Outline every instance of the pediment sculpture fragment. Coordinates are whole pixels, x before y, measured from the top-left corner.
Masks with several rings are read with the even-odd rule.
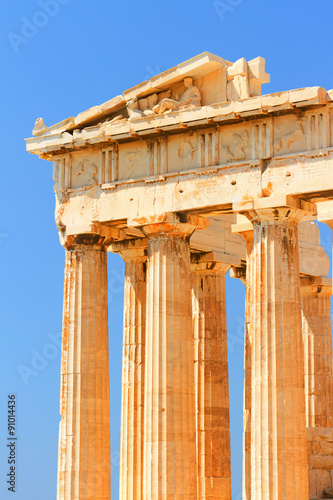
[[[229,67],[227,69],[227,95],[228,101],[236,101],[240,99],[245,99],[250,97],[249,80],[249,74],[248,65],[245,59],[241,58]]]
[[[127,104],[127,109],[130,120],[132,118],[138,118],[144,116],[148,116],[156,114],[148,107],[152,106],[152,107],[156,105],[158,101],[158,97],[156,93],[148,97],[139,101],[136,97],[130,100]],[[147,105],[143,106],[143,110],[141,109],[142,105],[140,107],[140,105],[142,101],[146,101]]]
[[[183,82],[186,89],[182,96],[175,96],[175,100],[171,98],[172,93],[170,89],[164,92],[158,93],[160,94],[155,93],[145,98],[139,100],[136,98],[131,99],[127,104],[127,109],[130,120],[131,119],[139,118],[143,116],[152,116],[178,110],[190,109],[201,106],[201,94],[199,89],[193,83],[193,79],[190,77],[186,77]]]
[[[153,109],[154,112],[158,114],[162,114],[166,111],[186,109],[197,107],[201,106],[201,94],[199,90],[193,83],[193,79],[189,77],[184,79],[184,84],[187,89],[178,101],[170,98],[165,98],[156,105]]]
[[[41,135],[47,128],[44,122],[43,118],[37,118],[35,122],[34,128],[32,132],[33,135],[36,136]]]

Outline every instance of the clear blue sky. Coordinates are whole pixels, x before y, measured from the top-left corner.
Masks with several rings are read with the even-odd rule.
[[[266,69],[271,75],[271,83],[263,86],[263,93],[317,85],[333,88],[332,39],[333,1],[285,0],[270,2],[263,0],[222,0],[217,11],[212,1],[202,0],[158,2],[154,1],[50,0],[48,7],[39,0],[2,1],[0,24],[2,78],[1,83],[1,189],[0,254],[1,258],[0,415],[0,498],[20,500],[55,500],[59,411],[59,385],[60,351],[56,336],[61,332],[64,251],[60,245],[54,221],[54,199],[51,163],[26,153],[24,139],[30,136],[36,118],[41,116],[50,125],[105,101],[148,78],[206,50],[233,61],[243,56],[248,60],[260,55],[266,59]],[[239,281],[228,279],[228,315],[234,500],[241,500],[241,456],[243,357],[244,288]],[[119,256],[109,256],[110,373],[111,378],[112,452],[112,493],[114,499],[118,498],[121,350],[122,337],[123,263]],[[6,405],[8,393],[16,393],[18,418],[18,478],[16,495],[7,491]],[[324,228],[322,236],[326,251],[331,252],[330,232]],[[21,374],[23,367],[35,371],[23,381]]]

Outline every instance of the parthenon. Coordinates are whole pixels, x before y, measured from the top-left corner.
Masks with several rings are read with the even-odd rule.
[[[225,275],[229,271],[246,285],[246,300],[244,373],[243,500],[295,500],[333,498],[333,374],[330,300],[333,285],[329,276],[330,260],[321,244],[317,220],[333,228],[333,90],[313,87],[262,95],[261,85],[270,82],[263,58],[230,62],[207,51],[103,103],[48,128],[39,117],[26,150],[52,162],[56,203],[55,218],[61,244],[65,247],[65,264],[57,500],[111,500],[107,252],[119,253],[125,261],[120,486],[120,500],[231,500],[231,471]]]

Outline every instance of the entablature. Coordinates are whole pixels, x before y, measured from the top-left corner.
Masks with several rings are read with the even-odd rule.
[[[27,150],[53,162],[54,189],[56,194],[56,219],[58,227],[80,226],[94,222],[115,225],[134,217],[183,212],[206,216],[233,213],[233,205],[255,199],[286,195],[312,202],[323,202],[333,199],[333,92],[317,87],[298,89],[261,96],[261,84],[269,80],[262,57],[247,62],[243,58],[233,63],[208,53],[204,53],[133,88],[103,104],[48,128],[41,119],[36,122],[33,138],[27,140]]]
[[[210,128],[216,131],[221,130],[221,134],[225,133],[225,128],[230,126],[241,127],[255,126],[253,121],[258,120],[258,126],[266,120],[275,120],[277,128],[281,129],[282,122],[293,116],[296,123],[294,129],[290,123],[290,138],[284,139],[292,144],[303,135],[310,134],[321,119],[328,132],[332,115],[333,102],[329,93],[321,87],[311,87],[250,98],[237,101],[227,101],[207,106],[203,106],[151,116],[144,116],[112,122],[105,122],[92,126],[70,130],[63,130],[63,121],[59,125],[59,129],[52,127],[45,133],[27,140],[27,150],[45,159],[51,160],[55,154],[77,151],[94,146],[104,146],[116,143],[133,143],[164,136],[183,135],[203,132]],[[283,143],[276,143],[276,154],[283,147]],[[315,140],[309,143],[309,148],[317,146]],[[279,129],[275,139],[280,142],[284,136],[279,137]],[[310,115],[313,119],[305,119]]]

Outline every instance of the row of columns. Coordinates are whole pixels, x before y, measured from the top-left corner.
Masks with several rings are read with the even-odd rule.
[[[202,262],[198,259],[191,265],[189,243],[189,237],[196,227],[192,224],[177,223],[148,225],[144,229],[148,242],[131,241],[112,245],[112,250],[120,253],[125,261],[125,296],[121,450],[120,499],[159,498],[231,498],[230,443],[229,420],[225,298],[225,274],[231,265]],[[145,345],[140,349],[146,353],[137,357],[128,347],[129,340],[138,346],[141,342],[145,323],[146,329]],[[147,269],[145,282],[142,253],[147,245]],[[142,314],[146,301],[146,319]],[[136,258],[136,272],[133,268]]]
[[[191,263],[189,241],[191,235],[200,225],[199,218],[182,220],[170,214],[165,220],[140,222],[146,237],[147,252],[137,240],[113,246],[113,251],[119,251],[125,260],[125,285],[120,498],[124,500],[159,499],[231,499],[229,410],[225,298],[225,275],[230,265],[195,258]],[[306,432],[304,387],[304,360],[299,273],[297,224],[304,214],[303,210],[278,207],[273,209],[250,210],[246,213],[254,225],[253,235],[248,238],[247,289],[245,356],[245,428],[244,499],[308,499]],[[71,238],[66,254],[62,363],[61,420],[59,437],[58,500],[81,499],[110,500],[110,460],[107,325],[106,249],[110,242],[95,235]],[[313,353],[315,341],[307,343]],[[319,361],[314,356],[311,366]],[[313,369],[307,371],[310,380]]]

